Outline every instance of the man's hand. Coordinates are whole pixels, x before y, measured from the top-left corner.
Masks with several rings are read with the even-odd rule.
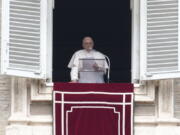
[[[99,70],[99,66],[95,63],[94,65],[93,63],[93,67],[97,72]]]
[[[69,83],[78,83],[78,80],[73,80]]]

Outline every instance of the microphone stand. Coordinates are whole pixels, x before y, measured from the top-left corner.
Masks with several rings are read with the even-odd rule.
[[[104,55],[107,60],[108,64],[108,68],[107,79],[107,83],[110,83],[110,67],[111,65],[109,57],[106,55]]]

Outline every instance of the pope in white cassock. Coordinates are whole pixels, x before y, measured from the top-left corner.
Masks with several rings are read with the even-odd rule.
[[[82,45],[83,49],[75,52],[72,57],[68,65],[68,68],[71,68],[70,77],[71,75],[71,82],[88,83],[104,83],[104,74],[106,73],[106,69],[108,69],[108,65],[103,54],[93,49],[94,45],[94,42],[92,38],[90,37],[84,37],[82,43]],[[88,66],[92,66],[90,67],[94,70],[81,70],[85,67],[88,69],[87,65]]]

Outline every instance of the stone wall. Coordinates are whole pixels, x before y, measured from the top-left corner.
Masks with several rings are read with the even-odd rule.
[[[5,135],[5,129],[8,124],[8,119],[10,115],[10,101],[11,99],[10,94],[11,96],[10,91],[10,79],[11,78],[7,77],[0,76],[0,135]]]
[[[27,135],[52,135],[53,132],[52,127],[52,86],[43,85],[40,81],[22,78],[12,78],[10,82],[10,78],[6,77],[1,77],[0,82],[0,110],[1,108],[0,117],[0,135],[24,135],[25,130]],[[163,80],[156,82],[145,83],[144,85],[135,90],[134,119],[134,131],[135,135],[180,135],[180,113],[179,108],[180,104],[179,99],[179,95],[180,87],[179,89],[180,80],[178,79],[176,80]],[[10,86],[12,86],[11,93],[10,92]]]
[[[10,95],[10,78],[8,77],[0,76],[0,135],[5,135],[5,127],[7,126],[8,122],[9,121],[7,121],[10,114],[10,98],[11,100]],[[0,0],[0,44],[1,42],[1,12],[2,0]],[[1,47],[0,49],[1,51]]]

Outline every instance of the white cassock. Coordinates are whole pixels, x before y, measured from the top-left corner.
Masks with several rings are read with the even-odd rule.
[[[93,49],[94,50],[89,51],[89,52],[84,49],[81,50],[77,51],[73,54],[73,55],[68,65],[68,68],[71,68],[70,77],[71,75],[71,80],[78,80],[79,83],[104,83],[104,75],[106,71],[106,70],[108,67],[108,65],[105,59],[105,56],[101,53]],[[80,70],[79,64],[80,59],[104,59],[105,64],[104,65],[104,69],[106,69],[102,72],[79,72]]]

